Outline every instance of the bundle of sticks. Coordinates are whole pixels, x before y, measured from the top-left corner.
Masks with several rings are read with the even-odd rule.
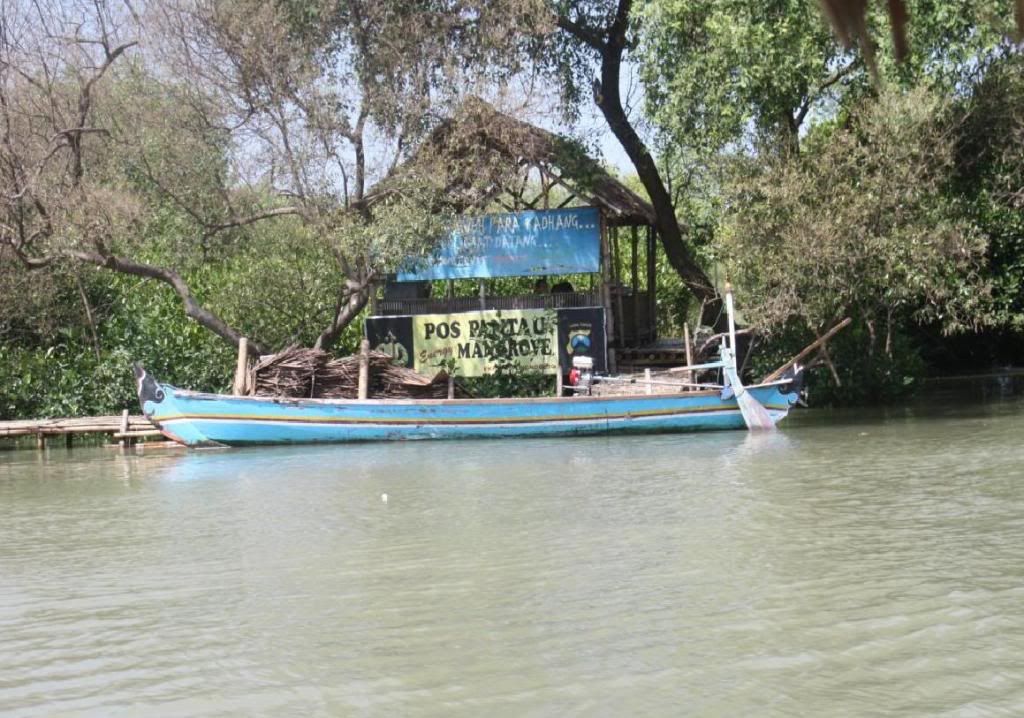
[[[250,395],[259,396],[306,398],[357,398],[360,356],[356,355],[334,359],[326,351],[292,346],[272,355],[261,356],[251,369],[248,383]],[[368,353],[369,375],[368,395],[372,398],[410,398],[415,399],[446,398],[448,393],[448,375],[442,371],[431,379],[411,369],[396,365],[390,355],[372,351]],[[456,382],[455,393],[458,398],[469,395]]]

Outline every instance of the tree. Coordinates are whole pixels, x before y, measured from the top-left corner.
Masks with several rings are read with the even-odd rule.
[[[601,112],[609,128],[626,152],[655,210],[657,232],[668,260],[696,298],[703,302],[707,318],[718,316],[720,304],[715,287],[700,264],[693,246],[678,218],[671,194],[652,154],[637,130],[624,105],[620,87],[624,57],[637,46],[640,28],[631,0],[606,0],[602,2],[561,1],[552,3],[555,24],[561,32],[534,54],[534,60],[557,74],[563,80],[563,95],[570,104],[583,98],[583,87],[591,86],[593,100]]]
[[[1018,331],[1024,330],[1024,170],[1020,160],[1024,152],[1024,55],[1007,55],[992,63],[961,104],[963,119],[956,128],[956,171],[952,190],[965,198],[967,214],[989,238],[988,261],[999,322]]]
[[[140,134],[125,134],[126,122],[119,127],[103,122],[117,113],[103,114],[101,96],[126,55],[138,46],[137,26],[128,8],[40,2],[29,4],[13,4],[6,9],[0,46],[0,241],[25,267],[36,270],[69,261],[91,265],[171,285],[182,301],[188,315],[226,340],[236,342],[242,335],[197,300],[180,272],[118,254],[114,246],[120,239],[137,234],[142,198],[116,169],[117,158],[132,143],[139,144]]]
[[[800,132],[810,113],[828,102],[834,102],[845,85],[865,86],[863,65],[853,53],[843,50],[811,3],[792,0],[752,3],[735,0],[667,0],[646,5],[643,18],[645,29],[641,50],[641,73],[646,83],[648,112],[673,145],[691,148],[706,157],[738,143],[777,152],[799,152]]]
[[[1009,2],[994,0],[937,4],[928,0],[909,0],[907,9],[911,22],[909,44],[877,30],[885,24],[881,4],[861,4],[862,20],[846,17],[844,0],[828,0],[823,3],[834,26],[844,29],[840,36],[851,41],[845,22],[864,24],[873,37],[859,36],[860,45],[872,50],[876,37],[883,51],[865,56],[835,38],[818,10],[809,2],[785,0],[751,3],[740,0],[658,0],[645,6],[642,18],[644,30],[639,51],[647,95],[647,111],[670,145],[694,149],[704,158],[728,148],[778,153],[799,152],[801,139],[810,121],[830,119],[874,92],[869,68],[875,66],[881,82],[907,88],[920,84],[947,91],[967,81],[985,58],[1010,48],[1005,39],[1011,31]],[[895,30],[901,27],[898,17],[889,22]]]
[[[387,172],[431,125],[430,108],[466,91],[469,69],[486,76],[508,24],[529,2],[502,4],[500,14],[482,2],[340,3],[189,2],[156,5],[141,17],[128,5],[77,3],[15,3],[6,15],[0,58],[0,120],[3,124],[4,203],[0,211],[0,242],[31,270],[69,260],[164,283],[175,289],[190,317],[232,344],[243,332],[197,298],[187,279],[188,267],[206,261],[212,248],[246,242],[257,224],[290,222],[300,225],[310,241],[325,243],[337,266],[333,313],[315,344],[329,348],[363,308],[376,282],[407,255],[425,251],[444,223],[433,192],[445,182],[431,171],[395,184],[371,208],[366,201],[367,185]],[[163,264],[145,260],[144,228],[162,209],[182,216],[179,252]]]
[[[732,186],[726,201],[730,212],[716,242],[718,251],[739,289],[746,318],[765,334],[795,327],[815,334],[848,315],[865,330],[861,354],[884,363],[893,361],[894,344],[903,322],[934,323],[950,334],[990,323],[989,287],[984,275],[985,239],[946,192],[953,170],[955,135],[948,123],[948,106],[922,89],[906,93],[885,93],[876,101],[861,103],[846,125],[809,138],[805,154],[797,161],[776,160]]]
[[[706,318],[721,313],[716,290],[699,262],[692,233],[680,220],[680,209],[667,180],[626,109],[620,90],[623,63],[629,54],[640,61],[648,95],[648,112],[666,128],[683,130],[671,134],[673,141],[685,136],[684,147],[709,146],[716,150],[741,136],[752,116],[749,105],[754,102],[763,133],[784,138],[786,146],[797,148],[801,127],[806,118],[861,66],[853,54],[840,48],[806,4],[779,0],[756,6],[731,0],[666,0],[635,8],[631,0],[576,1],[553,0],[549,3],[559,35],[545,36],[531,48],[533,61],[562,81],[563,97],[569,107],[581,101],[588,86],[610,129],[630,159],[656,211],[656,226],[666,257],[694,295],[704,303]],[[842,38],[865,40],[865,3],[828,0],[833,25]],[[937,44],[919,50],[923,59],[936,45],[953,54],[947,43],[967,12],[935,12],[929,35]],[[896,11],[903,3],[890,3],[897,45],[902,49],[903,14]],[[673,120],[681,114],[684,118],[680,128]],[[867,17],[867,24],[876,24],[877,17]],[[862,75],[858,87],[868,87]],[[993,35],[981,34],[988,43]]]

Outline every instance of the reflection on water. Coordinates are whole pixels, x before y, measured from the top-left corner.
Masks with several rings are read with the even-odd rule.
[[[719,434],[493,442],[425,443],[197,452],[158,450],[125,456],[107,449],[0,452],[0,713],[19,715],[545,714],[612,715],[1024,715],[1024,690],[1019,657],[1024,649],[1024,406],[1012,389],[969,404],[955,399],[871,412],[805,412],[777,435]]]

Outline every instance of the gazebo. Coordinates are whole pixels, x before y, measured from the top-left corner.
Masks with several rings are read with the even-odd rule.
[[[554,285],[553,290],[502,294],[488,291],[486,280],[478,278],[473,293],[468,297],[464,284],[457,292],[455,284],[469,279],[449,279],[441,297],[432,281],[401,281],[396,275],[383,287],[383,295],[372,299],[371,313],[378,316],[438,314],[485,310],[555,309],[598,306],[604,308],[609,368],[614,371],[617,353],[631,353],[656,341],[656,240],[653,209],[649,203],[612,176],[576,142],[502,113],[484,101],[473,97],[452,117],[434,130],[418,152],[395,170],[394,177],[440,161],[446,178],[445,199],[457,212],[538,212],[588,207],[595,208],[599,217],[600,263],[585,286]],[[390,190],[387,179],[366,199],[369,208]]]

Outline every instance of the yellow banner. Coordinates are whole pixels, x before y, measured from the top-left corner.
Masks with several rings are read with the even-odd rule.
[[[512,364],[525,370],[554,374],[557,370],[557,321],[554,312],[542,309],[494,310],[453,314],[420,315],[413,317],[414,369],[430,377],[454,359],[456,376],[475,377],[493,373],[497,366]]]

